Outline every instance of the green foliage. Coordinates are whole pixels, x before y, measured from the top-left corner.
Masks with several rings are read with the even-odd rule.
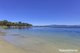
[[[10,22],[6,20],[2,20],[4,21],[0,21],[0,26],[9,26],[7,27],[14,26],[32,26],[32,24],[25,23],[19,22]]]

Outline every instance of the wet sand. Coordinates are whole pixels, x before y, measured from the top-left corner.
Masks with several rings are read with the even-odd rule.
[[[52,52],[59,53],[53,50],[56,50],[55,49],[56,48],[49,45],[48,44],[36,47],[35,46],[33,47],[27,47],[25,50],[23,47],[23,49],[13,45],[7,42],[2,39],[0,39],[0,53],[54,53]],[[31,41],[33,41],[32,39]],[[34,49],[34,47],[35,47],[35,48]],[[54,48],[54,49],[53,49],[53,48]]]
[[[0,53],[26,53],[26,51],[22,50],[22,49],[10,44],[4,40],[3,39],[2,37],[5,36],[6,33],[2,32],[0,32]]]

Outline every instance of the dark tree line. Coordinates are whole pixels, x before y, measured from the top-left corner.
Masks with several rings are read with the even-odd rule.
[[[0,26],[32,26],[32,24],[20,22],[10,22],[6,20],[2,20],[4,21],[0,21]]]

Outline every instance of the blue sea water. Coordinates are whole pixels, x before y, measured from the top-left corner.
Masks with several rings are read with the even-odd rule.
[[[31,27],[33,28],[25,29],[6,29],[7,34],[6,35],[4,38],[5,40],[14,45],[18,47],[23,48],[26,50],[31,50],[40,51],[37,53],[41,52],[40,53],[44,50],[44,52],[42,53],[46,53],[46,52],[48,49],[48,52],[47,53],[51,53],[52,52],[51,50],[55,51],[53,50],[57,50],[58,52],[58,49],[78,49],[79,51],[80,47],[80,28],[57,28],[43,27]],[[49,50],[50,48],[50,51]]]

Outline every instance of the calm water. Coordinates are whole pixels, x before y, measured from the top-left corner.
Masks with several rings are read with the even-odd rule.
[[[5,37],[4,37],[6,41],[7,41],[12,44],[18,47],[22,48],[27,51],[29,51],[35,53],[40,53],[38,52],[43,53],[53,53],[55,51],[57,53],[59,52],[60,53],[58,50],[59,49],[76,49],[80,50],[80,28],[56,28],[42,27],[32,27],[34,28],[26,29],[7,29],[6,31],[7,33]]]

